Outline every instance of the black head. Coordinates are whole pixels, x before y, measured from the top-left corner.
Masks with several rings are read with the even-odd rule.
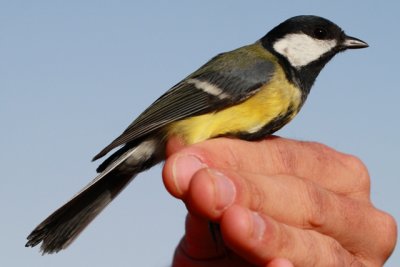
[[[262,45],[280,58],[282,63],[298,72],[304,86],[310,87],[321,70],[328,61],[336,54],[347,49],[363,48],[368,47],[368,44],[354,37],[347,36],[341,28],[332,22],[324,18],[310,15],[303,15],[290,18],[277,26],[264,36],[261,40]]]

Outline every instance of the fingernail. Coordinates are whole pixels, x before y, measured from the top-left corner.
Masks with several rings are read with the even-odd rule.
[[[197,157],[193,155],[179,155],[175,160],[173,164],[172,172],[173,178],[177,191],[181,194],[187,190],[191,179],[194,174],[199,170],[207,166]]]
[[[209,171],[210,175],[214,178],[215,192],[216,196],[216,209],[219,210],[223,210],[227,208],[231,205],[232,205],[235,199],[236,193],[236,189],[234,183],[222,173],[218,171],[210,169]]]
[[[251,212],[252,216],[252,224],[253,228],[252,235],[254,239],[260,240],[263,238],[266,226],[264,219],[256,212]]]

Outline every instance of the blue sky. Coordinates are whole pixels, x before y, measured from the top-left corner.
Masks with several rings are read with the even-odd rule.
[[[278,133],[282,136],[304,140],[320,141],[341,151],[356,155],[368,165],[372,181],[372,198],[375,205],[400,219],[399,196],[400,179],[398,172],[400,143],[398,67],[400,35],[398,29],[400,22],[398,1],[296,1],[218,1],[204,0],[193,4],[186,1],[0,1],[0,119],[1,125],[0,152],[1,172],[0,201],[1,219],[0,266],[168,266],[175,247],[183,232],[185,209],[183,204],[169,196],[162,184],[159,166],[139,176],[87,229],[69,249],[56,255],[40,256],[37,249],[24,248],[26,235],[45,217],[93,178],[97,164],[89,160],[123,130],[142,111],[162,93],[217,53],[230,50],[255,41],[280,22],[294,15],[313,14],[326,17],[343,27],[348,34],[366,41],[371,45],[368,49],[347,52],[336,57],[321,73],[303,110],[293,122]],[[393,266],[400,261],[399,248],[385,266]]]

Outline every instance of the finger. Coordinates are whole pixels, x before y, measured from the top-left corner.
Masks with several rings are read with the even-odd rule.
[[[203,219],[189,214],[186,219],[185,235],[180,242],[175,252],[172,266],[177,267],[219,267],[223,266],[240,267],[252,266],[242,258],[234,254],[225,247],[216,247],[218,244],[213,240],[209,230],[209,221]]]
[[[234,205],[227,210],[224,214],[221,221],[221,230],[225,241],[229,247],[253,263],[262,265],[272,261],[277,258],[285,258],[290,260],[294,266],[302,267],[303,266],[365,266],[360,262],[337,242],[329,237],[325,236],[313,231],[299,229],[277,222],[271,218],[238,206]]]
[[[339,241],[347,249],[351,251],[357,251],[367,258],[371,253],[375,254],[377,249],[381,249],[387,240],[382,240],[380,231],[367,231],[373,229],[382,224],[382,217],[379,211],[366,202],[357,201],[350,198],[333,193],[312,182],[287,175],[270,176],[241,172],[237,173],[229,170],[218,171],[211,169],[203,169],[194,174],[187,193],[184,199],[188,209],[193,213],[211,220],[219,221],[225,210],[234,204],[266,214],[281,222],[299,227],[303,229],[311,229],[332,237]],[[376,246],[369,246],[372,242]],[[351,238],[348,237],[351,232]]]
[[[186,147],[186,146],[183,139],[178,137],[179,136],[172,136],[168,138],[168,141],[166,147],[166,156],[168,157],[173,154],[176,153]]]
[[[169,151],[182,150],[168,158],[164,167],[164,174],[170,178],[174,174],[171,170],[176,169],[175,175],[180,176],[179,160],[183,159],[187,155],[191,155],[197,157],[200,162],[205,165],[216,168],[237,170],[260,173],[269,175],[282,174],[286,174],[309,179],[337,192],[344,193],[351,193],[355,190],[357,194],[362,194],[363,197],[369,197],[369,175],[364,165],[357,158],[341,153],[321,144],[309,142],[303,142],[276,137],[272,137],[261,141],[254,142],[225,138],[219,138],[210,140],[184,148],[176,142],[172,142],[167,146]]]
[[[188,214],[186,218],[185,227],[185,235],[180,243],[179,247],[186,255],[190,255],[191,258],[201,260],[209,260],[213,259],[222,258],[223,254],[223,248],[216,248],[217,243],[215,246],[209,228],[209,222],[205,219],[195,216]]]
[[[267,267],[294,267],[294,266],[289,260],[285,259],[284,259],[278,258],[280,259],[275,259],[269,262],[266,266]]]
[[[189,187],[189,184],[194,174],[201,169],[208,167],[197,155],[188,153],[178,153],[171,156],[166,162],[164,166],[162,175],[164,184],[169,193],[177,198],[183,199],[186,194]]]

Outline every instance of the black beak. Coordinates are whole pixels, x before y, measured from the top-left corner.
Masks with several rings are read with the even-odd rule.
[[[345,49],[356,49],[369,47],[369,45],[365,42],[359,39],[353,37],[347,36],[345,36],[345,38],[342,44],[342,47]]]

